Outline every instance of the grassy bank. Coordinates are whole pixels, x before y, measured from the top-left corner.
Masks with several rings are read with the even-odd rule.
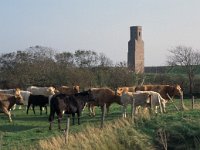
[[[129,118],[125,119],[121,119],[121,111],[119,105],[114,105],[111,107],[110,114],[106,118],[105,126],[102,131],[100,128],[100,110],[97,109],[97,117],[89,117],[87,110],[84,111],[81,120],[81,125],[70,126],[69,143],[65,145],[64,132],[57,130],[57,121],[56,119],[52,131],[48,130],[49,123],[47,122],[48,116],[46,115],[39,116],[39,110],[36,110],[37,115],[34,115],[31,110],[29,115],[26,115],[25,111],[19,110],[14,110],[13,123],[8,123],[8,118],[1,114],[0,115],[0,149],[23,149],[21,150],[30,149],[88,149],[86,150],[95,149],[135,149],[139,150],[148,149],[164,149],[164,147],[171,149],[200,149],[200,103],[198,99],[195,103],[195,109],[191,110],[191,100],[184,100],[188,110],[177,112],[172,104],[168,104],[166,114],[162,114],[150,116],[148,115],[135,118],[134,123]],[[65,118],[63,118],[62,124],[62,128],[65,128]],[[176,105],[178,105],[180,101],[176,100]]]

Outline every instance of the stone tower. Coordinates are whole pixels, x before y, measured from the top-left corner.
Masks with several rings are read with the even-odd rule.
[[[143,73],[144,71],[144,43],[142,39],[142,27],[140,26],[131,26],[130,29],[130,39],[128,43],[128,68],[136,73]]]

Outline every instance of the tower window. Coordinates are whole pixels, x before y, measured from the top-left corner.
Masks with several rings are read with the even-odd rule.
[[[139,37],[141,35],[140,31],[139,33]]]

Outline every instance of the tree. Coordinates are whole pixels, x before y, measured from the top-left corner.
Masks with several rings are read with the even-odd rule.
[[[74,61],[74,57],[72,53],[68,52],[61,52],[63,53],[59,53],[55,55],[56,62],[59,64],[62,64],[68,67],[70,67],[75,66]]]
[[[98,58],[98,54],[96,52],[89,50],[84,50],[86,51],[82,50],[79,50],[75,51],[75,55],[74,53],[76,63],[78,67],[82,68],[87,67],[92,67],[96,66]]]
[[[189,91],[191,95],[193,93],[194,81],[195,76],[197,72],[198,68],[200,64],[200,52],[199,52],[191,47],[182,46],[178,46],[168,51],[172,54],[169,56],[168,57],[168,64],[173,67],[174,66],[179,66],[183,67],[186,72],[187,75],[189,80]]]

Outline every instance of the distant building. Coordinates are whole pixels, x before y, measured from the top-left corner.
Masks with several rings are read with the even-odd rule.
[[[128,68],[136,73],[144,73],[144,43],[142,39],[142,27],[140,26],[131,26],[130,29],[130,39],[128,43],[128,60],[127,65],[128,63]]]

